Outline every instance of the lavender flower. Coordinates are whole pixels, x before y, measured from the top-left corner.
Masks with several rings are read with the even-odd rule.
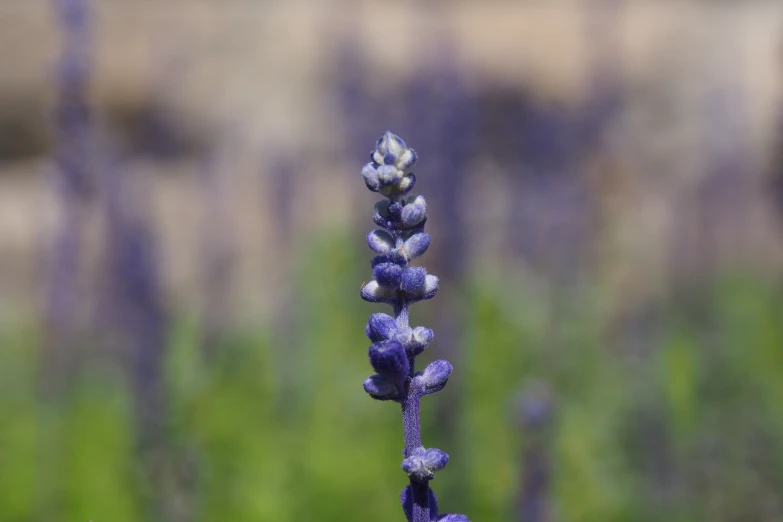
[[[434,335],[431,329],[420,326],[413,328],[409,325],[409,304],[434,297],[438,289],[438,278],[421,267],[409,266],[410,260],[425,254],[431,238],[423,230],[427,219],[425,198],[408,194],[414,186],[417,178],[407,170],[416,163],[417,155],[397,136],[388,131],[378,140],[370,161],[361,171],[368,188],[389,198],[375,204],[374,221],[381,228],[367,235],[368,247],[377,254],[371,263],[374,280],[362,286],[361,297],[366,301],[392,304],[394,317],[381,313],[372,314],[366,328],[366,334],[373,343],[369,350],[370,362],[376,372],[364,382],[364,389],[374,399],[399,402],[402,406],[405,446],[402,468],[409,475],[410,483],[402,492],[401,504],[409,522],[469,522],[465,515],[438,515],[437,501],[428,483],[446,466],[449,456],[437,448],[423,448],[421,441],[419,403],[421,396],[440,391],[446,384],[453,367],[445,360],[434,361],[422,371],[415,372],[415,359],[433,340]]]
[[[92,77],[92,38],[90,13],[85,0],[54,0],[53,5],[56,10],[58,23],[62,33],[61,54],[59,58],[55,79],[57,97],[54,114],[57,141],[56,164],[53,179],[61,207],[62,216],[59,220],[55,238],[50,289],[49,320],[60,331],[55,337],[62,338],[64,333],[73,329],[79,302],[84,301],[78,281],[84,238],[83,208],[92,196],[92,160],[93,146],[90,81]]]

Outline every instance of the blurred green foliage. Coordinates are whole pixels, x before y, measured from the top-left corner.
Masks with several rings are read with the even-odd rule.
[[[554,476],[549,493],[553,519],[560,522],[690,521],[783,521],[783,297],[773,284],[735,275],[677,293],[660,304],[652,328],[614,336],[615,325],[591,296],[568,295],[546,300],[521,283],[471,279],[451,295],[460,300],[461,354],[450,384],[458,394],[457,434],[443,434],[431,419],[439,397],[428,397],[423,405],[425,446],[451,440],[449,468],[433,484],[434,490],[465,493],[439,499],[446,510],[468,513],[473,521],[515,520],[526,433],[515,405],[527,382],[545,382],[553,397],[552,423],[545,441]],[[166,520],[253,522],[309,520],[401,521],[398,494],[407,481],[401,469],[402,430],[398,405],[371,401],[360,388],[368,372],[363,324],[376,306],[361,302],[357,293],[368,261],[356,241],[336,233],[302,250],[294,289],[296,323],[289,331],[261,328],[225,333],[207,348],[197,319],[181,318],[172,325],[166,360],[166,409],[156,486],[138,455],[132,392],[120,368],[83,368],[62,397],[42,402],[38,388],[38,340],[29,327],[7,326],[0,333],[0,517],[1,521],[129,522],[156,518],[150,513],[163,513]],[[436,307],[450,306],[437,298],[412,310],[415,324],[427,324]],[[427,360],[443,354],[436,339]]]

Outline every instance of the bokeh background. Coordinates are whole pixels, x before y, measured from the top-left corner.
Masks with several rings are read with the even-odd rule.
[[[777,1],[496,1],[7,0],[0,2],[0,516],[2,522],[402,521],[397,495],[408,480],[399,468],[403,443],[399,408],[366,397],[360,385],[370,372],[362,326],[377,306],[361,302],[357,292],[371,274],[365,240],[376,195],[368,192],[358,173],[375,141],[388,127],[419,152],[417,192],[427,197],[433,243],[422,264],[442,278],[439,296],[413,308],[413,322],[435,328],[436,340],[422,359],[447,358],[456,366],[447,389],[423,403],[424,444],[450,452],[451,462],[432,484],[445,511],[467,513],[473,521],[568,522],[783,522],[783,196],[783,6]]]

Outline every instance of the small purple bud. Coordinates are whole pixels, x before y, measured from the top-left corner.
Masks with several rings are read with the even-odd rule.
[[[425,466],[432,471],[436,472],[444,469],[449,459],[449,455],[446,453],[436,448],[432,448],[425,450],[422,459]]]
[[[386,152],[383,158],[383,163],[386,165],[393,165],[396,167],[397,160],[398,158],[397,154],[394,153],[390,151]]]
[[[408,294],[412,296],[420,295],[423,293],[427,275],[425,269],[421,267],[409,267],[403,271],[401,279],[401,289]]]
[[[433,393],[443,388],[446,384],[453,369],[452,365],[448,361],[442,360],[438,360],[429,364],[425,369],[421,375],[421,382],[422,382],[425,394]]]
[[[412,522],[413,500],[413,496],[410,484],[401,491],[400,500],[408,522]],[[438,506],[437,499],[431,487],[429,490],[429,498],[430,520],[435,522],[438,518]]]
[[[362,286],[360,293],[361,298],[369,302],[389,302],[395,299],[396,295],[396,292],[387,289],[379,285],[378,282],[373,280]]]
[[[391,152],[397,155],[404,151],[407,148],[405,143],[401,138],[390,131],[387,130],[382,137],[378,140],[376,148],[381,155],[385,155],[387,152]]]
[[[421,326],[420,326],[413,329],[412,334],[412,338],[409,342],[404,344],[409,356],[416,356],[422,353],[426,347],[431,343],[434,337],[434,333],[431,329]]]
[[[381,184],[381,185],[377,192],[388,197],[401,196],[407,194],[414,187],[416,180],[414,173],[410,173],[402,176],[400,180],[393,184]],[[399,172],[404,172],[400,170]]]
[[[376,169],[375,169],[379,180],[381,185],[392,185],[398,183],[403,177],[404,173],[395,166],[393,165],[382,165]]]
[[[397,290],[400,286],[401,281],[403,274],[403,269],[397,264],[389,262],[384,262],[376,265],[373,269],[373,274],[379,284],[383,287],[392,290]]]
[[[373,344],[369,349],[369,356],[371,364],[377,373],[384,377],[389,381],[395,383],[400,383],[405,380],[409,372],[410,364],[404,349],[402,345],[395,341],[386,340]]]
[[[404,226],[409,227],[415,226],[422,222],[426,215],[426,200],[421,196],[408,196],[407,203],[402,210],[401,219]]]
[[[363,386],[364,390],[372,397],[377,400],[396,400],[400,398],[401,394],[399,388],[396,384],[389,381],[384,377],[376,374],[369,377],[364,381]]]
[[[366,185],[368,189],[372,191],[377,192],[380,187],[380,181],[378,173],[376,169],[372,163],[367,163],[363,168],[361,173],[364,179]]]
[[[420,447],[413,450],[412,454],[403,461],[401,467],[414,480],[421,481],[432,480],[435,476],[435,472],[442,470],[447,464],[449,457],[446,453],[436,448],[425,449]]]
[[[421,256],[427,251],[430,243],[430,236],[426,233],[422,232],[413,235],[404,242],[403,248],[408,258],[411,259]]]
[[[396,165],[399,169],[404,170],[408,169],[414,165],[417,161],[417,153],[412,149],[408,148],[397,158]]]
[[[366,333],[369,339],[373,342],[379,342],[383,340],[391,339],[397,331],[397,324],[395,318],[383,313],[374,313],[370,318],[366,327]]]
[[[367,243],[370,249],[374,252],[381,255],[388,254],[393,249],[395,244],[394,240],[390,234],[383,230],[374,230],[367,235]]]
[[[404,176],[403,180],[398,184],[399,190],[399,194],[402,195],[407,194],[414,187],[416,182],[416,178],[413,173],[409,173]]]
[[[428,274],[426,277],[424,286],[423,293],[418,299],[419,300],[431,299],[433,297],[437,294],[439,284],[439,280],[436,276]]]

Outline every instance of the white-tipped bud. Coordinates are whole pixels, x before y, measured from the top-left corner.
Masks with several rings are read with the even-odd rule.
[[[378,191],[380,184],[380,180],[376,169],[371,163],[367,163],[363,168],[361,173],[367,187],[372,191]]]
[[[407,203],[403,208],[401,218],[404,225],[408,227],[412,227],[419,224],[423,220],[426,215],[426,202],[424,198],[420,196],[409,196],[407,199]]]
[[[425,369],[422,375],[425,389],[431,389],[441,387],[446,383],[453,369],[450,363],[444,360],[438,360],[429,364]]]
[[[424,295],[430,297],[434,296],[438,289],[439,281],[438,277],[434,275],[429,274],[426,276],[424,290]]]
[[[380,255],[386,254],[394,248],[395,244],[394,240],[390,234],[383,230],[374,230],[367,235],[367,244],[372,251]]]
[[[412,149],[408,148],[403,151],[399,156],[395,164],[399,169],[404,170],[408,169],[414,165],[417,160],[417,156],[416,152]]]
[[[415,234],[406,240],[403,247],[406,256],[411,259],[421,256],[426,252],[430,243],[430,236],[424,232]]]
[[[395,298],[395,292],[387,289],[379,285],[377,281],[374,280],[362,286],[360,294],[363,299],[369,302],[387,302]]]
[[[393,165],[382,165],[376,169],[379,180],[382,185],[391,185],[396,184],[402,180],[404,173],[395,166]]]
[[[406,145],[402,139],[390,131],[387,130],[377,144],[377,150],[384,158],[388,153],[398,157],[406,150]]]
[[[418,345],[425,346],[430,344],[434,338],[434,333],[432,329],[423,326],[419,326],[413,329],[413,339]]]

